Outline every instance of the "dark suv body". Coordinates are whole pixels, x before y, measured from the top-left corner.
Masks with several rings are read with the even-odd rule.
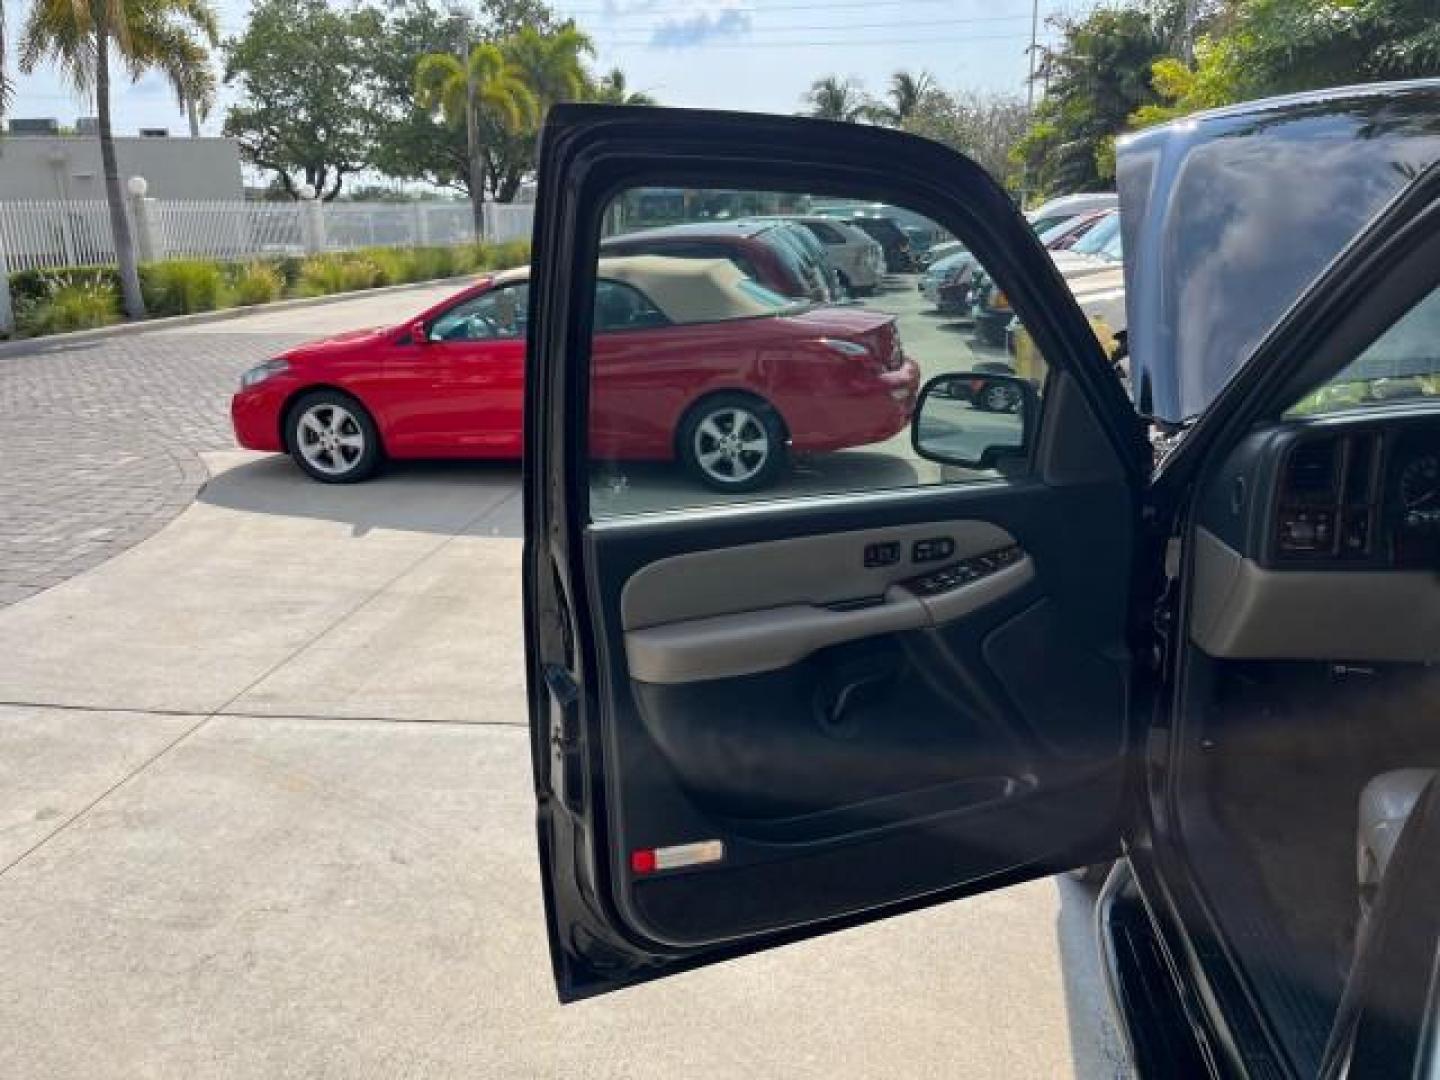
[[[553,970],[563,1000],[576,1000],[1066,870],[1116,861],[1098,898],[1100,945],[1116,1015],[1140,1077],[1366,1078],[1435,1075],[1440,1056],[1440,722],[1440,79],[1291,95],[1209,111],[1120,141],[1117,161],[1133,395],[1010,196],[975,162],[927,140],[876,127],[750,114],[560,106],[541,145],[535,262],[556,295],[531,321],[530,447],[544,454],[527,474],[526,631],[539,849]],[[767,185],[781,155],[791,188],[923,208],[991,271],[1046,360],[1041,387],[1010,378],[1019,408],[977,416],[946,372],[931,377],[917,401],[911,447],[942,470],[937,484],[807,496],[594,524],[587,501],[585,364],[568,321],[591,297],[569,245],[604,215],[618,158],[641,180],[681,169]],[[967,373],[971,398],[1004,377]]]

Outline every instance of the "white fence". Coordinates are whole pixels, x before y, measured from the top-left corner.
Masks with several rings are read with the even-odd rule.
[[[359,203],[204,201],[185,201],[127,198],[127,207],[141,260],[200,257],[230,260],[269,255],[291,255],[379,246],[399,247],[460,244],[473,239],[472,214],[468,203]],[[44,201],[0,202],[0,271],[113,262],[115,258],[106,202],[97,200],[72,202]],[[484,238],[491,243],[529,239],[533,220],[533,204],[484,204]]]

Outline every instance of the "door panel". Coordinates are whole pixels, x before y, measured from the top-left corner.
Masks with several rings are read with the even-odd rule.
[[[1131,555],[1125,494],[1110,484],[1086,484],[1070,489],[988,486],[938,493],[908,506],[885,498],[828,515],[813,507],[693,531],[632,521],[591,527],[589,538],[601,638],[610,643],[606,676],[616,686],[607,780],[616,783],[610,847],[619,855],[718,838],[724,844],[724,865],[650,876],[618,873],[619,900],[636,925],[657,942],[690,947],[733,941],[763,924],[762,899],[773,927],[825,917],[844,905],[880,903],[1031,866],[1035,873],[1066,867],[1075,846],[1108,848],[1119,806],[1127,673],[1124,590],[1102,594],[1098,582],[1124,580]],[[1018,557],[964,585],[921,599],[903,584],[945,565],[1018,549]],[[957,550],[942,564],[913,562],[914,542],[953,537]],[[898,567],[865,569],[865,551],[891,542],[903,549]],[[892,850],[908,852],[908,864],[874,877],[874,861]],[[853,618],[856,634],[833,632]],[[1072,545],[1094,554],[1076,560]]]
[[[1089,327],[1011,203],[977,166],[931,143],[880,130],[783,118],[583,106],[552,111],[542,143],[527,379],[525,600],[538,827],[552,953],[561,998],[572,999],[1053,871],[1112,853],[1127,800],[1132,590],[1143,438]],[[643,186],[819,193],[913,206],[967,244],[1006,292],[1045,361],[1038,440],[1022,439],[1000,465],[956,469],[913,454],[906,425],[915,407],[915,376],[956,371],[949,354],[1001,364],[893,307],[765,311],[746,283],[734,325],[706,317],[706,336],[759,342],[767,383],[732,365],[725,403],[764,412],[766,390],[819,370],[795,395],[825,426],[836,452],[800,456],[763,491],[707,493],[681,466],[634,467],[607,454],[596,406],[614,393],[591,330],[598,235],[617,193]],[[677,326],[733,268],[701,283],[692,268],[647,292]],[[945,413],[980,433],[1022,429],[1022,422],[954,398]],[[606,266],[605,275],[668,274],[665,262]]]

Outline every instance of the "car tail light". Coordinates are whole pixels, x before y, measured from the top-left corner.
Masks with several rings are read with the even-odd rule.
[[[897,360],[896,355],[899,351],[898,343],[892,345],[890,355],[882,357],[865,344],[850,340],[831,338],[820,338],[819,344],[840,355],[860,361],[867,369],[877,374],[896,369],[903,363],[903,355]]]

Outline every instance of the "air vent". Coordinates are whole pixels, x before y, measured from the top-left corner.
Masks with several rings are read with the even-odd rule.
[[[1339,443],[1335,440],[1306,441],[1293,449],[1287,461],[1284,486],[1287,494],[1293,501],[1322,503],[1335,502]]]
[[[1376,497],[1375,467],[1377,458],[1376,449],[1377,436],[1359,435],[1350,440],[1350,450],[1346,467],[1345,500],[1347,504],[1367,504]]]

